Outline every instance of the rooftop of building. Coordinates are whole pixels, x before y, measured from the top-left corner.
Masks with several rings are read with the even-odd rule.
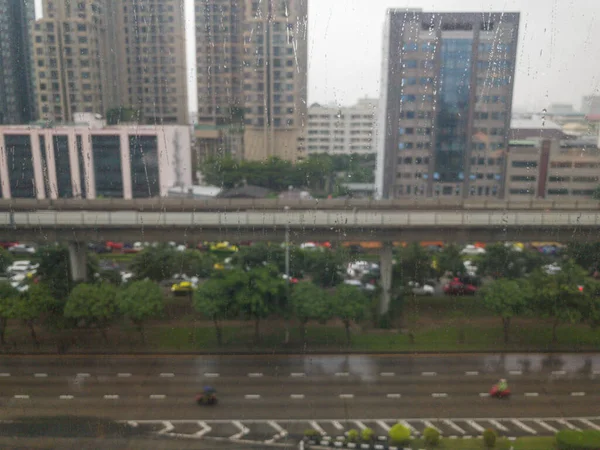
[[[527,118],[523,117],[516,117],[512,118],[511,123],[511,129],[532,129],[562,130],[561,126],[551,120],[549,120],[542,116],[532,116]]]

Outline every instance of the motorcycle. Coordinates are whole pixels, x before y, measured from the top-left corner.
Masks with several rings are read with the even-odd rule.
[[[202,393],[196,395],[195,400],[197,405],[210,406],[215,406],[218,402],[215,389],[210,387],[205,387]]]
[[[506,389],[501,391],[498,386],[499,385],[493,385],[491,389],[489,395],[490,393],[490,397],[502,399],[506,399],[510,397],[511,394],[510,389],[506,388]]]

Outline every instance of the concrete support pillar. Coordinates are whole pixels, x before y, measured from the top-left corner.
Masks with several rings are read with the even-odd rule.
[[[380,263],[381,285],[382,289],[379,310],[380,315],[384,315],[389,311],[391,299],[392,276],[393,262],[393,246],[391,242],[384,242],[380,252]]]
[[[73,281],[87,281],[87,248],[85,243],[69,242],[68,246],[69,252],[69,258],[70,262],[71,274]]]

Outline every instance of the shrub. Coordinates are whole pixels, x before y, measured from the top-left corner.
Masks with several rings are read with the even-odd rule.
[[[438,430],[434,428],[428,427],[424,430],[423,434],[425,445],[429,447],[434,447],[438,445],[439,445],[440,439],[440,434]]]
[[[314,438],[318,438],[320,435],[316,430],[312,429],[307,429],[304,431],[304,435],[305,437],[310,439]]]
[[[347,438],[349,442],[357,442],[359,437],[359,433],[356,429],[352,429],[347,432]]]
[[[389,436],[390,440],[393,445],[404,445],[410,441],[410,430],[402,424],[395,424],[389,431]]]
[[[364,428],[361,433],[361,437],[362,441],[367,442],[371,442],[374,438],[374,431],[370,428]]]
[[[492,429],[486,429],[483,433],[483,438],[484,444],[486,448],[494,448],[496,444],[497,435],[496,432]]]
[[[600,431],[592,430],[577,431],[571,430],[560,430],[556,435],[557,448],[560,450],[596,450],[600,448]]]

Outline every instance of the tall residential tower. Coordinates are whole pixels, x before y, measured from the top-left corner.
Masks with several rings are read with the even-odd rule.
[[[31,58],[32,47],[31,31],[35,17],[34,0],[0,0],[0,124],[20,124],[29,122],[35,118],[35,105],[33,75],[33,67]]]
[[[519,21],[519,13],[429,13],[405,10],[388,10],[384,31],[384,46],[382,76],[382,92],[379,110],[377,139],[378,157],[376,176],[378,196],[382,198],[402,198],[418,196],[436,196],[462,198],[473,196],[503,196],[503,179],[509,136]]]

